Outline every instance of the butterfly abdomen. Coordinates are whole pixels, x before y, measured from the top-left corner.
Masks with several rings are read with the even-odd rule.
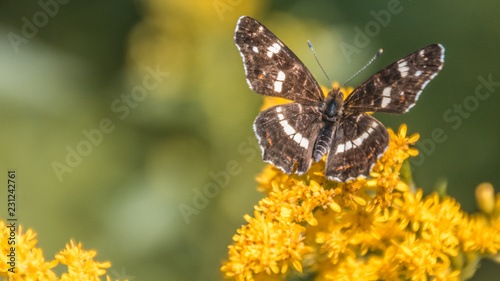
[[[331,145],[331,142],[335,132],[336,128],[335,123],[333,123],[326,121],[318,137],[314,147],[313,156],[315,162],[317,162],[328,152]]]

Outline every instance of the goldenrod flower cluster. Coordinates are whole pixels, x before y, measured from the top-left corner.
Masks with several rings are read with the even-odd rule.
[[[421,189],[414,189],[408,174],[407,158],[419,154],[412,146],[419,138],[418,133],[407,137],[407,125],[401,125],[397,133],[389,129],[390,146],[374,167],[368,179],[360,178],[345,183],[329,181],[324,177],[324,160],[314,164],[305,175],[287,175],[269,164],[257,178],[258,188],[268,195],[255,206],[254,216],[245,215],[246,224],[233,236],[234,244],[229,246],[229,258],[223,265],[221,269],[226,278],[238,280],[284,280],[295,276],[312,280],[464,280],[473,274],[480,259],[485,257],[500,260],[500,194],[494,195],[492,186],[485,183],[477,196],[482,213],[466,214],[453,198],[433,193],[424,197]]]
[[[9,259],[8,255],[12,246],[8,243],[10,235],[10,230],[6,225],[4,221],[0,220],[0,276],[6,280],[38,280],[83,281],[90,280],[94,281],[101,280],[100,277],[106,274],[106,269],[111,266],[110,262],[98,262],[93,259],[98,254],[94,250],[87,251],[82,249],[81,243],[77,244],[73,241],[66,245],[65,249],[56,254],[54,260],[46,261],[43,255],[42,249],[36,247],[37,240],[35,239],[36,235],[31,229],[27,229],[26,233],[22,233],[21,225],[15,235],[15,244],[16,262],[14,272],[10,271]],[[58,277],[53,270],[59,263],[67,266],[67,272]],[[105,276],[107,281],[111,280],[109,276]]]

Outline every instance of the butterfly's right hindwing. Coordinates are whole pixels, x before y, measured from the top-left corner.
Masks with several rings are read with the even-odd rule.
[[[258,138],[263,154],[263,160],[271,163],[287,174],[293,173],[294,163],[297,163],[296,173],[303,174],[310,168],[314,146],[316,140],[321,126],[321,115],[312,106],[306,106],[296,103],[289,103],[278,105],[265,110],[259,114],[254,123],[254,130]]]

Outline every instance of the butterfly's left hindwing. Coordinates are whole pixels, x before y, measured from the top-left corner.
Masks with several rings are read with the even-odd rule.
[[[438,44],[430,45],[407,56],[390,65],[378,72],[353,91],[345,101],[345,113],[372,112],[383,112],[397,114],[406,112],[414,106],[422,91],[430,81],[436,76],[443,66],[444,60],[444,49],[442,45]]]
[[[235,43],[239,50],[244,62],[246,78],[248,84],[252,90],[262,95],[279,97],[295,101],[305,105],[315,105],[324,99],[320,86],[306,67],[294,53],[280,40],[270,31],[256,20],[245,16],[241,16],[237,24],[234,37]]]
[[[306,106],[296,103],[289,103],[278,105],[265,110],[259,114],[254,123],[254,129],[263,152],[263,159],[268,162],[279,168],[284,172],[288,174],[292,173],[296,161],[297,167],[296,173],[301,174],[305,173],[310,167],[312,160],[312,156],[314,145],[319,133],[321,121],[321,114],[316,109],[310,106]]]
[[[386,150],[389,143],[389,135],[385,127],[377,120],[367,114],[363,113],[358,115],[347,115],[339,125],[326,160],[325,174],[328,178],[336,180],[345,181],[356,178],[360,176],[367,177],[373,166]]]

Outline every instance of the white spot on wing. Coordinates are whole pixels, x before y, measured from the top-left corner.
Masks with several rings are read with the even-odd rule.
[[[419,70],[415,72],[415,76],[417,77],[421,75],[423,73],[421,72],[423,71]]]
[[[276,110],[276,112],[280,113],[281,111],[282,113],[282,108],[281,107],[277,107]]]
[[[279,44],[275,43],[274,44],[268,47],[268,51],[276,54],[281,50],[281,46]]]
[[[359,137],[363,139],[361,140],[364,140],[368,138],[369,136],[370,135],[366,132],[364,133]]]
[[[274,91],[277,92],[281,92],[282,88],[282,83],[284,82],[279,81],[275,81],[274,86]]]
[[[353,141],[353,144],[357,145],[355,146],[360,146],[362,143],[363,141],[364,140],[359,137]]]
[[[351,149],[353,147],[353,143],[350,141],[348,141],[345,145],[345,149],[346,151]]]
[[[287,120],[282,120],[280,123],[283,127],[284,130],[287,135],[292,135],[296,133],[296,131],[289,125]]]
[[[300,144],[300,143],[302,139],[302,135],[300,133],[296,133],[294,137],[293,136],[293,140],[299,144]]]
[[[373,122],[367,132],[369,133],[367,134],[371,134],[378,125],[376,122]]]
[[[420,49],[419,55],[423,57],[425,54],[424,49],[422,49],[421,51]]]
[[[339,144],[337,147],[336,153],[340,153],[342,152],[343,154],[344,150],[344,144]]]
[[[407,66],[407,62],[405,61],[401,61],[403,62],[398,63],[398,69],[400,72],[402,77],[406,77],[408,75],[409,71],[409,67]]]
[[[385,107],[389,105],[391,101],[391,98],[387,97],[384,96],[382,100],[381,107],[385,108]]]
[[[279,113],[278,115],[278,119],[281,120],[285,119],[284,118],[283,114]]]
[[[286,76],[283,71],[279,71],[277,76],[277,80],[280,81],[284,81]]]
[[[253,52],[258,53],[258,48],[255,46],[252,47]]]
[[[360,136],[353,141],[351,142],[356,146],[360,146],[366,138],[367,139],[370,135],[369,133],[371,128],[373,130],[374,125],[373,123],[371,127],[368,131],[369,132],[365,132]],[[375,125],[376,127],[376,122]],[[354,147],[353,145],[352,147]]]
[[[308,139],[304,138],[303,137],[300,143],[300,146],[307,149],[309,144],[309,143]]]
[[[387,88],[384,88],[382,95],[386,97],[390,97],[391,95],[390,96],[391,92],[391,88],[389,87],[385,87]]]
[[[273,54],[270,50],[269,52],[268,50],[267,55],[269,58],[272,58]]]

